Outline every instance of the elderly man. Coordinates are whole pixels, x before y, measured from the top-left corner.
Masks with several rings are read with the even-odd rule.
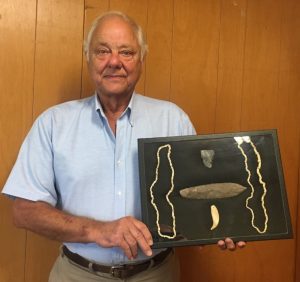
[[[27,229],[52,239],[64,242],[59,256],[51,272],[49,281],[61,282],[72,281],[110,281],[122,279],[128,281],[179,281],[178,266],[172,250],[151,250],[152,238],[147,226],[140,221],[141,214],[138,171],[137,138],[196,134],[194,128],[186,114],[174,104],[145,97],[134,92],[135,86],[140,76],[147,48],[141,28],[129,17],[119,12],[109,12],[96,19],[88,35],[85,48],[90,76],[95,84],[96,94],[91,97],[54,106],[43,113],[35,122],[22,146],[16,163],[2,192],[15,198],[13,209],[14,221],[16,226]],[[235,249],[235,244],[229,239],[219,242],[220,248]]]

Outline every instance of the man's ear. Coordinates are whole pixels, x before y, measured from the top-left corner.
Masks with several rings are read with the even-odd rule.
[[[86,50],[84,50],[84,55],[87,63],[88,65],[90,60],[89,56],[89,52]]]

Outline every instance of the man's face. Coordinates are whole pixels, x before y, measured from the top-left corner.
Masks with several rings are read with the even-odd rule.
[[[114,96],[119,95],[127,95],[132,93],[141,73],[142,67],[142,63],[140,57],[140,48],[130,25],[122,19],[118,17],[112,17],[104,20],[96,29],[92,37],[89,52],[89,60],[88,65],[90,74],[93,81],[99,94],[102,95]]]

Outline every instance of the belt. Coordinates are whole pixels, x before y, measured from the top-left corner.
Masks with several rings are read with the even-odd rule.
[[[139,273],[150,268],[158,265],[165,260],[165,259],[170,253],[172,249],[170,248],[165,250],[148,260],[147,261],[135,264],[127,264],[111,266],[97,264],[92,262],[77,254],[70,251],[67,247],[63,245],[62,250],[63,254],[69,259],[79,265],[83,267],[96,272],[100,272],[110,274],[116,278],[125,279],[129,277]]]

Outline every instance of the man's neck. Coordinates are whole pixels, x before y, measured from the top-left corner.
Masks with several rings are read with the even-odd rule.
[[[99,99],[104,112],[107,117],[112,117],[112,116],[118,119],[124,111],[125,111],[129,104],[132,96],[132,94],[124,95],[102,95],[98,93],[98,97]]]
[[[128,106],[130,102],[132,95],[133,94],[127,95],[102,95],[98,93],[98,95],[97,93],[99,99],[104,113],[114,134],[116,134],[116,123],[117,121]]]

